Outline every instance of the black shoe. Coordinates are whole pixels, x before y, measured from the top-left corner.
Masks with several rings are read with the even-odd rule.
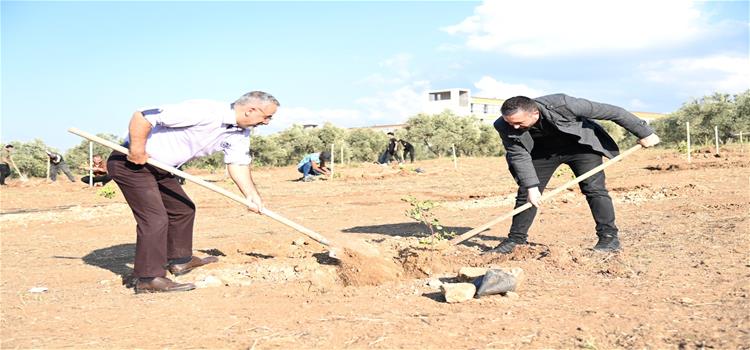
[[[510,254],[517,245],[522,245],[527,243],[525,242],[518,242],[505,238],[499,245],[494,248],[484,252],[484,254],[493,253],[506,254]]]
[[[593,248],[593,250],[603,252],[615,252],[620,251],[621,248],[619,240],[617,236],[618,235],[608,234],[607,235],[599,236],[599,239],[597,243]]]

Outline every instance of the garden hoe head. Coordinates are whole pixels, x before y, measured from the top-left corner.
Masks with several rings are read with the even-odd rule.
[[[328,257],[332,259],[339,260],[340,260],[341,252],[340,254],[339,249],[331,247],[328,252]]]

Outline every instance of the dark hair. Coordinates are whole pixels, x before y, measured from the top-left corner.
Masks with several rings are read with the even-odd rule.
[[[534,100],[524,96],[515,96],[505,101],[502,105],[501,110],[502,116],[509,116],[514,114],[521,110],[528,112],[534,112],[539,110]]]
[[[6,146],[5,144],[5,148],[13,148],[15,147],[11,144],[7,144]]]
[[[388,132],[387,135],[393,135],[391,136],[396,135],[392,132]]]
[[[331,156],[330,152],[326,151],[324,151],[320,153],[320,158],[321,162],[326,162],[330,161],[331,157]]]

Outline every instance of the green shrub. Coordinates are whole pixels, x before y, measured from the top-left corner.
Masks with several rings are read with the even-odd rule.
[[[652,125],[662,140],[662,145],[668,147],[675,147],[682,141],[686,141],[686,123],[690,122],[691,143],[696,144],[711,145],[714,141],[714,127],[718,127],[720,143],[724,143],[734,138],[734,134],[740,131],[747,132],[750,124],[750,89],[740,94],[732,96],[728,94],[717,93],[687,102],[678,110],[671,114],[666,118],[656,121]]]
[[[114,186],[110,183],[106,185],[97,190],[97,195],[110,199],[114,198],[117,192]]]
[[[12,156],[13,161],[22,173],[27,176],[45,178],[47,170],[47,166],[49,158],[45,151],[47,150],[58,151],[55,149],[49,148],[41,139],[36,139],[28,143],[14,142],[9,143],[14,146],[14,150]],[[16,172],[14,168],[12,172]]]

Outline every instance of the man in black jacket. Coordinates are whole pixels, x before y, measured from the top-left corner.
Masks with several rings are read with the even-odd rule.
[[[52,182],[56,182],[58,172],[61,171],[66,175],[71,182],[76,182],[68,166],[65,162],[62,156],[58,153],[47,151],[46,152],[49,158],[50,168],[50,179]]]
[[[405,162],[407,158],[407,154],[409,155],[411,164],[412,163],[414,163],[414,156],[415,158],[414,152],[414,148],[412,144],[407,141],[399,139],[398,141],[401,145],[403,148],[403,156],[402,158],[404,162]]]
[[[395,156],[397,161],[402,162],[401,158],[399,153],[398,155],[398,148],[399,144],[393,132],[388,132],[387,135],[389,139],[386,149],[380,157],[378,161],[381,165],[390,163]]]
[[[518,245],[527,243],[527,234],[540,204],[541,194],[556,169],[562,164],[569,164],[576,177],[602,164],[602,156],[611,158],[620,153],[616,143],[593,119],[613,121],[638,137],[641,146],[650,147],[659,143],[659,138],[645,122],[620,107],[590,101],[561,94],[555,94],[532,99],[522,96],[513,97],[505,101],[501,108],[502,116],[493,125],[499,133],[506,151],[506,157],[510,172],[519,186],[516,198],[516,208],[530,202],[534,207],[514,216],[508,237],[489,252],[508,254]],[[602,171],[579,183],[581,191],[585,195],[595,222],[598,241],[593,250],[611,252],[620,249],[613,204],[605,185],[605,176]]]
[[[11,175],[10,165],[11,159],[11,153],[15,146],[9,144],[4,147],[4,149],[0,151],[0,185],[6,185],[5,179]]]

